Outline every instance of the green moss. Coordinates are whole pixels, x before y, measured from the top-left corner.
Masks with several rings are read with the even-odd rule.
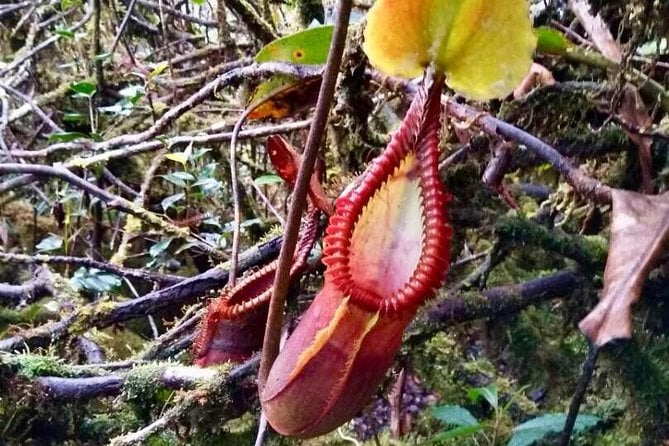
[[[564,324],[564,311],[552,304],[543,304],[538,306],[531,306],[510,320],[503,321],[503,326],[493,332],[496,336],[502,329],[506,335],[506,341],[503,345],[511,351],[510,363],[514,368],[514,375],[518,376],[519,382],[532,388],[544,387],[548,390],[547,399],[553,404],[561,405],[560,401],[570,398],[580,366],[588,347],[580,334]]]
[[[62,358],[51,356],[28,353],[12,354],[2,353],[0,356],[0,367],[12,372],[17,376],[29,379],[33,379],[40,376],[69,376],[70,374]]]
[[[424,348],[420,355],[413,357],[415,367],[421,378],[425,386],[436,393],[445,397],[457,399],[465,397],[465,392],[461,383],[457,380],[459,365],[463,358],[461,349],[454,334],[441,332],[437,334],[424,344]]]
[[[119,407],[115,407],[106,406],[102,411],[86,417],[78,427],[78,437],[84,442],[93,442],[95,445],[103,439],[109,439],[127,432],[133,431],[141,427],[141,423],[132,412]]]
[[[495,226],[497,234],[502,238],[517,245],[530,245],[540,247],[549,251],[571,258],[587,268],[601,268],[606,259],[607,250],[602,238],[594,239],[571,235],[555,230],[551,230],[532,221],[517,217],[507,217],[499,220]]]
[[[551,144],[557,145],[571,153],[583,156],[589,156],[619,150],[627,145],[626,135],[618,126],[607,125],[597,129],[597,124],[603,121],[603,117],[597,107],[599,91],[590,90],[588,85],[581,87],[561,88],[561,86],[538,88],[521,100],[504,102],[500,111],[499,117],[520,127]]]
[[[125,399],[132,401],[148,401],[155,397],[156,393],[161,387],[160,382],[160,378],[164,371],[165,365],[159,363],[153,364],[141,365],[134,367],[125,375],[124,390],[123,394]]]
[[[612,361],[610,371],[618,373],[623,385],[627,386],[633,398],[634,404],[643,428],[644,444],[655,444],[665,438],[669,429],[669,378],[669,372],[666,365],[657,362],[634,341],[619,341],[606,346],[605,351],[608,360]]]
[[[22,308],[14,309],[12,308],[0,307],[0,336],[4,336],[6,332],[5,331],[9,325],[29,324],[33,325],[39,322],[45,322],[50,318],[54,318],[54,312],[51,311],[41,303],[35,303]]]
[[[83,305],[79,307],[76,318],[68,328],[68,332],[72,335],[77,335],[86,332],[92,325],[93,320],[107,314],[115,308],[117,304],[116,302],[106,299],[101,299],[92,305]]]

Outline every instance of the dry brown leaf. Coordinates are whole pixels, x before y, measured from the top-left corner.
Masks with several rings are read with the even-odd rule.
[[[596,346],[601,346],[614,339],[623,338],[630,338],[632,334],[631,307],[638,300],[648,275],[669,245],[669,191],[659,195],[648,195],[615,189],[612,192],[613,205],[609,252],[604,277],[604,286],[599,304],[578,324],[581,330]]]
[[[624,89],[621,104],[618,112],[623,121],[636,128],[643,129],[651,124],[652,120],[648,113],[637,88],[630,84],[627,84]],[[641,186],[641,191],[645,193],[652,193],[654,188],[653,185],[652,170],[651,151],[652,139],[647,136],[643,136],[636,132],[626,129],[624,126],[623,129],[630,139],[638,148],[638,153],[642,179]]]
[[[251,110],[248,115],[248,120],[279,119],[283,119],[310,108],[315,105],[318,95],[322,78],[318,75],[289,81],[282,80],[284,83],[275,86],[270,82],[261,85],[256,91],[248,107]]]
[[[523,80],[513,92],[513,99],[519,99],[528,94],[533,89],[538,86],[552,85],[556,82],[550,70],[538,63],[532,63],[530,70]]]
[[[590,11],[590,6],[587,0],[569,0],[569,6],[576,16],[590,37],[597,49],[608,59],[616,63],[621,63],[622,59],[622,53],[619,46],[613,38],[608,27],[599,14],[594,17]]]

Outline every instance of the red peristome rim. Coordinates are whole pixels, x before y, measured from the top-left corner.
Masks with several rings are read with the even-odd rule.
[[[217,334],[217,324],[222,321],[233,321],[268,304],[271,297],[272,283],[279,260],[275,260],[259,269],[245,275],[232,287],[224,288],[218,298],[209,304],[207,311],[199,325],[197,334],[193,344],[193,350],[196,356],[200,356],[203,350],[209,347],[210,342]],[[320,210],[311,205],[306,220],[301,229],[301,233],[290,274],[291,279],[301,274],[306,267],[307,260],[317,235],[320,216]],[[252,295],[249,291],[259,280],[269,280],[270,282],[266,290]]]
[[[422,89],[414,100],[400,128],[384,151],[372,163],[357,186],[336,201],[336,213],[331,217],[324,242],[324,262],[327,266],[327,272],[341,292],[350,297],[351,301],[368,310],[388,314],[407,309],[416,309],[440,286],[449,264],[449,250],[451,231],[445,216],[445,206],[450,197],[443,190],[438,174],[438,134],[440,122],[440,96],[443,83],[435,82],[427,96]],[[418,161],[418,172],[423,219],[423,245],[418,265],[405,285],[389,296],[382,296],[374,291],[359,286],[349,266],[350,247],[353,231],[365,207],[409,153],[415,153]]]

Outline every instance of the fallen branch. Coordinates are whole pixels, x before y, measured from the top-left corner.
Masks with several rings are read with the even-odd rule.
[[[69,328],[75,320],[82,320],[84,324],[78,324],[77,331],[84,331],[92,327],[104,328],[113,324],[158,312],[168,308],[179,308],[184,305],[191,303],[198,297],[205,295],[210,291],[224,285],[228,279],[228,271],[221,268],[213,268],[203,273],[184,280],[170,287],[149,293],[144,296],[114,304],[110,309],[107,301],[103,312],[97,307],[98,303],[84,305],[66,316],[61,320],[23,331],[10,337],[0,340],[0,351],[17,351],[26,347],[33,348],[47,345],[51,342],[55,342],[70,333]],[[242,271],[274,258],[278,253],[283,239],[278,237],[265,243],[249,249],[240,256],[239,269]]]
[[[42,165],[37,165],[13,163],[0,164],[0,175],[11,173],[26,173],[36,177],[55,177],[67,182],[76,187],[98,198],[109,206],[120,210],[126,213],[134,215],[151,225],[161,229],[168,234],[179,237],[190,238],[188,229],[179,227],[168,222],[156,214],[136,205],[122,197],[115,195],[76,175],[64,167],[60,166],[54,167]],[[204,248],[208,250],[209,246],[204,245]]]
[[[54,290],[51,281],[50,272],[44,268],[39,268],[35,273],[34,278],[20,285],[13,285],[4,283],[0,283],[0,305],[9,306],[16,306],[29,304],[43,297],[54,294]]]
[[[39,377],[34,380],[38,392],[53,401],[61,402],[80,401],[94,398],[114,396],[121,393],[127,380],[132,379],[133,369],[121,374],[111,374],[103,376],[67,378],[50,376]],[[210,382],[217,377],[219,370],[215,368],[205,368],[182,366],[164,366],[156,365],[139,366],[145,368],[151,367],[156,369],[157,384],[168,389],[189,389]]]
[[[455,324],[487,317],[496,317],[506,314],[517,312],[529,306],[551,299],[568,296],[572,296],[580,291],[584,278],[578,273],[567,269],[548,276],[531,280],[521,284],[503,286],[485,290],[478,294],[467,293],[467,297],[448,297],[438,301],[427,309],[423,317],[414,326],[430,326],[434,329],[417,333],[420,339],[438,330],[442,330]]]
[[[456,324],[488,317],[495,317],[516,312],[535,304],[551,299],[577,295],[584,278],[574,271],[561,271],[549,276],[532,280],[522,284],[503,286],[489,289],[477,294],[469,293],[468,297],[449,298],[440,301],[429,307],[423,317],[413,325],[408,334],[408,343],[421,343],[426,337]],[[71,378],[49,377],[37,378],[36,383],[45,390],[47,397],[56,400],[76,400],[115,395],[122,391],[125,379],[123,374],[111,374],[101,377]],[[169,388],[186,388],[209,382],[216,373],[215,368],[167,367],[160,375],[159,381],[162,386]],[[248,361],[234,370],[249,372],[259,363],[257,357]]]

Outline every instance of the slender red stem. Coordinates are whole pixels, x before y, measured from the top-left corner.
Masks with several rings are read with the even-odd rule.
[[[298,237],[301,217],[305,207],[308,188],[333,99],[338,74],[345,45],[349,18],[352,6],[352,0],[339,0],[337,8],[337,15],[333,37],[317,102],[315,115],[310,130],[305,148],[303,162],[299,170],[298,176],[286,227],[284,239],[279,258],[279,263],[275,277],[264,339],[258,379],[260,391],[264,388],[269,372],[279,352],[279,345],[285,300],[288,289],[290,268]]]

